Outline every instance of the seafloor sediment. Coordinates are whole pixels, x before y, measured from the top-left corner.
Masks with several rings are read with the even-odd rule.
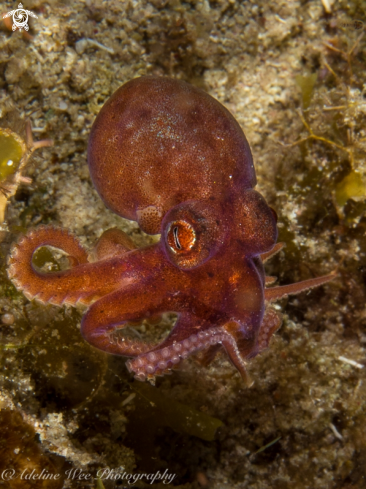
[[[77,480],[75,469],[94,476],[99,467],[132,474],[164,472],[175,474],[171,487],[224,489],[287,489],[365,489],[366,441],[366,225],[365,164],[366,142],[366,58],[364,29],[366,2],[340,1],[237,2],[224,0],[183,3],[178,0],[65,2],[29,0],[23,6],[36,14],[28,34],[11,31],[0,21],[0,127],[8,127],[24,138],[24,121],[30,118],[35,139],[53,138],[55,146],[36,150],[24,174],[32,179],[32,185],[21,185],[9,201],[0,237],[0,322],[2,372],[0,378],[0,475],[6,469],[46,471],[61,474],[60,479],[29,483],[15,476],[3,482],[3,487],[91,488],[102,487],[97,480]],[[178,371],[157,381],[156,388],[133,382],[125,367],[125,360],[98,352],[83,341],[78,331],[82,310],[41,305],[27,300],[6,277],[6,260],[12,243],[29,228],[41,224],[61,225],[77,235],[87,247],[105,230],[116,225],[127,232],[139,247],[153,240],[135,225],[107,211],[90,182],[86,160],[86,147],[90,126],[106,99],[124,82],[144,74],[173,76],[201,87],[228,107],[242,126],[253,151],[259,190],[278,213],[279,238],[287,247],[268,264],[267,270],[281,285],[338,270],[338,278],[324,287],[284,300],[277,306],[284,314],[284,323],[266,351],[251,361],[249,369],[255,385],[248,389],[223,355],[209,367],[199,366],[193,358],[186,360]],[[173,318],[166,316],[160,325],[143,324],[139,331],[155,341],[170,328]],[[63,257],[44,251],[37,259],[39,265],[52,270]],[[3,13],[14,9],[16,2],[5,1],[0,5]],[[106,489],[123,486],[124,480],[103,482]],[[147,480],[137,482],[137,487],[149,487]]]

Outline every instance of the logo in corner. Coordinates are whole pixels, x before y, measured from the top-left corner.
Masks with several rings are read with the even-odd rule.
[[[19,2],[18,9],[14,10],[11,11],[3,15],[3,19],[12,16],[13,18],[13,23],[12,30],[15,31],[16,29],[28,31],[29,30],[28,21],[28,17],[31,16],[35,18],[39,18],[32,12],[24,9],[22,4],[20,3]]]

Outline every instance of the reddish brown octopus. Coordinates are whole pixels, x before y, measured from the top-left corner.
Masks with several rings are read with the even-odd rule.
[[[40,227],[29,232],[13,247],[9,261],[8,274],[17,288],[23,291],[27,298],[57,305],[82,303],[88,306],[81,325],[82,336],[92,345],[106,352],[129,357],[127,365],[138,380],[153,379],[168,372],[190,354],[203,350],[206,363],[212,359],[221,347],[246,381],[246,362],[267,347],[271,337],[281,324],[281,317],[270,305],[271,301],[321,285],[335,277],[335,273],[289,285],[265,288],[275,280],[265,276],[263,263],[283,247],[277,243],[276,214],[255,189],[256,177],[249,145],[241,128],[229,111],[207,93],[184,82],[167,78],[147,76],[130,81],[117,90],[102,108],[93,125],[89,139],[88,162],[92,180],[104,203],[118,215],[137,222],[142,230],[149,234],[162,234],[159,243],[137,250],[131,239],[120,230],[110,229],[102,235],[90,256],[67,231],[51,227]],[[166,312],[175,312],[178,317],[172,331],[160,344],[152,345],[127,335],[120,337],[112,333],[132,322],[154,317]],[[69,255],[70,268],[64,271],[46,273],[36,269],[31,261],[36,249],[47,245],[61,249]]]

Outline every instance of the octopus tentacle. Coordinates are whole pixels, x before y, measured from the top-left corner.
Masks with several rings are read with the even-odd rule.
[[[213,327],[195,334],[194,334],[183,340],[166,347],[152,350],[140,355],[136,358],[132,359],[127,362],[127,369],[135,374],[135,378],[142,381],[153,378],[157,375],[162,375],[167,373],[170,369],[178,364],[190,355],[199,351],[205,348],[217,345],[222,345],[227,352],[231,361],[238,370],[247,385],[251,385],[252,383],[246,370],[246,364],[238,349],[235,338],[222,327]]]
[[[84,316],[81,323],[81,332],[85,340],[97,348],[111,354],[134,357],[151,350],[154,346],[143,341],[126,337],[119,338],[115,338],[112,333],[117,329],[125,327],[129,322],[138,320],[158,314],[166,309],[166,305],[161,301],[160,297],[155,297],[152,293],[152,288],[155,288],[154,280],[150,280],[150,284],[146,282],[146,287],[141,287],[141,283],[135,283],[108,294],[92,305]],[[165,291],[162,284],[160,293],[164,296]]]
[[[207,334],[193,335],[189,336],[188,332],[184,332],[183,325],[188,327],[187,321],[188,315],[182,314],[172,332],[167,339],[158,345],[152,345],[143,341],[126,337],[116,339],[111,334],[116,328],[122,328],[131,322],[149,316],[153,317],[167,309],[167,303],[159,298],[154,298],[150,288],[158,286],[151,281],[145,288],[141,288],[141,284],[119,290],[104,297],[90,307],[83,319],[81,325],[81,332],[85,340],[97,348],[112,354],[133,357],[138,357],[127,362],[127,366],[130,371],[135,373],[135,377],[140,380],[151,379],[156,375],[166,373],[175,365],[192,353],[207,346],[206,340]],[[163,285],[159,284],[162,298],[165,294]]]
[[[266,286],[274,283],[277,281],[277,277],[271,276],[265,276],[265,284]]]
[[[209,347],[209,350],[216,352],[221,346],[225,349],[229,356],[230,360],[235,366],[248,386],[252,383],[246,370],[246,365],[245,358],[238,345],[238,339],[225,327],[229,325],[207,327],[206,323],[204,328],[197,317],[195,322],[190,315],[181,314],[171,334],[161,343],[152,349],[127,362],[128,369],[135,374],[135,378],[142,381],[147,379],[152,380],[155,376],[165,374],[190,355],[198,352]],[[191,334],[192,332],[197,331],[197,333]],[[248,344],[252,340],[247,340]]]
[[[270,307],[266,309],[258,334],[258,353],[262,351],[268,347],[271,338],[276,331],[280,328],[282,321],[282,315]]]
[[[253,384],[253,382],[247,371],[246,366],[246,362],[238,347],[236,340],[233,336],[226,332],[222,340],[222,343],[228,355],[231,362],[236,368],[239,372],[245,384],[249,387]]]
[[[136,358],[128,361],[126,365],[130,372],[135,372],[135,377],[139,380],[143,380],[167,373],[172,368],[193,353],[207,347],[207,336],[214,333],[214,328],[207,330],[207,335],[206,332],[201,332],[196,335],[194,334],[183,340],[162,348],[159,346],[145,353],[140,355]]]
[[[180,313],[172,331],[163,341],[149,350],[148,355],[139,356],[138,359],[129,361],[127,365],[130,371],[135,371],[137,379],[144,380],[143,377],[151,378],[156,375],[162,375],[170,371],[170,369],[178,364],[184,358],[190,354],[205,347],[199,342],[195,331],[203,331],[211,326],[207,321],[203,321],[194,315],[185,313]]]
[[[113,259],[93,264],[87,263],[87,252],[82,248],[77,239],[66,231],[58,228],[48,227],[41,227],[24,235],[13,248],[9,258],[8,276],[16,286],[29,300],[36,299],[41,302],[57,305],[74,305],[79,302],[83,304],[89,304],[98,297],[107,294],[120,287],[123,282],[123,275],[129,266],[123,259]],[[32,263],[32,258],[37,249],[43,246],[52,246],[62,250],[70,255],[74,266],[70,270],[48,273],[37,271]]]
[[[313,288],[324,284],[336,278],[338,274],[335,270],[329,274],[322,276],[306,280],[292,284],[265,289],[265,301],[268,302],[278,300],[287,296],[288,295],[294,295],[304,291],[309,290]]]
[[[91,261],[96,261],[103,260],[114,257],[123,255],[127,252],[134,250],[136,247],[134,243],[130,237],[125,233],[121,230],[117,228],[111,228],[103,233],[95,244],[93,249],[90,255]]]
[[[269,252],[264,253],[260,255],[262,262],[264,263],[275,255],[280,251],[286,246],[286,244],[282,242],[280,242],[276,244],[275,245]]]
[[[56,228],[52,226],[41,226],[36,229],[30,230],[27,235],[23,235],[16,244],[13,245],[10,256],[10,261],[15,250],[20,249],[24,257],[24,261],[26,257],[30,262],[34,253],[37,249],[43,246],[51,246],[62,250],[75,260],[75,264],[82,264],[88,262],[88,255],[86,250],[81,245],[77,238],[66,230],[61,228]]]

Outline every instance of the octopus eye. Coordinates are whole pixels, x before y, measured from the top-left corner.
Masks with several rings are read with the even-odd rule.
[[[173,230],[174,237],[176,248],[178,248],[180,251],[182,248],[182,247],[179,241],[179,237],[178,232],[179,229],[176,225]]]
[[[223,220],[220,206],[214,206],[211,202],[201,201],[189,201],[181,203],[169,210],[163,219],[161,227],[162,231],[162,248],[170,262],[175,266],[182,270],[190,270],[202,265],[216,253],[219,248],[223,245],[226,232],[226,225],[222,224]]]
[[[170,248],[174,253],[180,253],[189,252],[193,247],[196,241],[196,234],[194,229],[188,222],[184,221],[177,221],[170,224],[167,235],[167,241]]]

